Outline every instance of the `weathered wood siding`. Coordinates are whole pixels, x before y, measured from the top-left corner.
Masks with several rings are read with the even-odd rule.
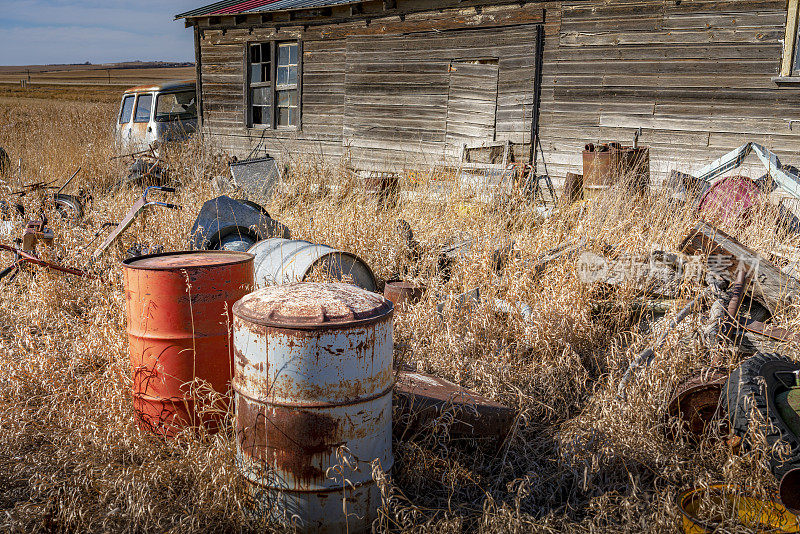
[[[800,89],[778,87],[770,78],[778,76],[786,18],[785,0],[718,1],[700,0],[565,0],[547,11],[541,127],[544,156],[551,174],[562,176],[568,171],[581,172],[581,148],[586,142],[615,140],[630,143],[635,129],[642,126],[641,142],[651,147],[651,166],[656,178],[672,168],[692,171],[747,141],[757,141],[776,150],[787,163],[797,164],[800,136],[789,130],[789,119],[800,118]]]
[[[586,142],[613,141],[630,142],[636,127],[644,129],[639,142],[651,146],[651,167],[656,179],[672,168],[690,171],[751,139],[774,149],[789,163],[797,164],[800,138],[789,129],[789,119],[800,119],[800,88],[777,86],[771,79],[778,74],[786,19],[786,0],[572,0],[486,5],[477,9],[462,1],[456,9],[443,9],[443,0],[430,1],[432,11],[357,20],[341,16],[336,23],[318,25],[248,25],[226,29],[201,29],[201,44],[205,128],[220,147],[240,155],[259,142],[261,131],[244,128],[243,43],[277,38],[303,40],[302,129],[298,132],[267,131],[264,135],[268,150],[303,152],[337,157],[348,153],[359,166],[386,165],[401,167],[438,159],[487,122],[482,115],[489,104],[486,79],[479,83],[484,94],[472,104],[472,128],[468,110],[449,100],[465,86],[450,70],[451,62],[479,58],[498,58],[495,129],[486,128],[486,136],[522,144],[514,149],[517,160],[527,158],[533,95],[535,12],[544,12],[546,37],[540,126],[545,159],[551,175],[562,178],[567,171],[581,171],[581,149]],[[397,1],[397,6],[414,3],[422,0]]]
[[[344,135],[354,166],[361,168],[387,164],[393,168],[435,163],[460,154],[461,144],[481,141],[508,140],[517,144],[529,143],[532,98],[525,102],[525,95],[532,95],[534,88],[533,61],[525,61],[535,55],[535,25],[501,28],[422,33],[411,36],[348,38]],[[473,65],[474,69],[490,67],[496,71],[491,81],[473,76],[473,89],[468,95],[464,78],[467,74],[451,70],[454,61],[461,62],[478,59],[497,60],[497,65]],[[487,107],[491,107],[491,128],[485,128],[483,137],[478,139],[478,130],[467,131],[470,113],[479,121],[486,121]],[[461,121],[460,127],[451,121]]]
[[[528,150],[534,86],[535,43],[535,23],[542,21],[543,12],[538,3],[516,3],[477,9],[468,7],[392,16],[380,20],[345,22],[304,27],[263,24],[224,28],[200,28],[200,46],[204,119],[203,130],[210,142],[222,150],[241,156],[261,142],[270,153],[308,153],[337,159],[344,154],[355,168],[403,168],[435,163],[459,153],[463,142],[510,140],[521,155]],[[245,126],[244,50],[247,43],[273,39],[288,40],[299,38],[302,42],[301,128],[297,131],[249,129]],[[483,59],[487,64],[472,66],[490,68],[489,78],[476,76],[472,92],[465,87],[469,73],[456,74],[451,68],[452,62],[466,62]]]

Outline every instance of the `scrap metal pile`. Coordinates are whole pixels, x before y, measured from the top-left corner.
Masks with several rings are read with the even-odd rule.
[[[396,223],[408,267],[381,281],[363,259],[350,252],[290,237],[292,232],[257,203],[223,194],[204,203],[191,229],[186,228],[186,250],[163,252],[139,244],[123,262],[134,413],[141,430],[169,440],[194,431],[219,432],[230,406],[234,407],[233,425],[241,474],[248,483],[253,508],[283,521],[294,514],[293,525],[308,533],[322,529],[368,531],[381,499],[372,472],[388,473],[393,463],[392,439],[409,440],[445,422],[449,437],[501,444],[519,421],[516,411],[453,383],[396,363],[394,358],[393,319],[417,305],[429,288],[414,282],[417,259],[427,254],[436,258],[436,276],[446,283],[455,265],[472,255],[474,239],[463,235],[440,247],[419,242],[407,221]],[[661,353],[670,333],[690,316],[702,318],[702,338],[710,354],[719,347],[733,348],[747,357],[730,373],[716,361],[680,379],[666,411],[681,421],[681,431],[699,439],[713,426],[726,428],[733,448],[760,447],[750,437],[755,417],[768,422],[769,468],[780,484],[779,501],[764,503],[723,484],[713,488],[717,502],[738,509],[745,525],[797,529],[800,506],[800,363],[781,352],[799,342],[800,335],[779,326],[777,318],[800,299],[800,285],[793,267],[753,251],[717,227],[745,222],[762,196],[777,189],[800,201],[800,177],[762,146],[750,142],[703,169],[697,176],[674,172],[669,183],[674,201],[704,216],[674,251],[656,251],[643,258],[633,281],[646,301],[675,300],[686,281],[698,276],[704,289],[665,322],[653,345],[632,358],[617,387],[618,402],[627,402],[628,393]],[[146,209],[178,210],[182,207],[152,196],[175,193],[173,186],[154,185],[146,187],[121,221],[104,223],[94,236],[109,232],[84,267],[69,267],[37,255],[57,240],[44,215],[25,223],[17,246],[0,244],[15,260],[0,273],[7,283],[26,262],[73,276],[97,276],[93,265]],[[649,185],[649,151],[635,145],[588,145],[584,154],[585,175],[571,175],[566,197],[573,202],[609,186],[615,168],[632,177],[630,190],[641,195]],[[524,269],[536,276],[557,258],[576,257],[580,281],[607,289],[626,285],[625,257],[611,245],[590,251],[575,237],[527,262]],[[271,157],[232,163],[228,194],[251,192],[272,194],[280,177]],[[714,522],[698,518],[703,512],[699,490],[688,490],[678,497],[686,532],[711,531]],[[479,287],[460,295],[436,295],[439,316],[470,308],[486,299]],[[71,178],[51,198],[65,218],[81,219],[86,197],[61,195]],[[725,177],[753,151],[768,169],[767,178]],[[495,243],[491,268],[499,272],[521,255],[514,243]],[[532,321],[529,305],[491,298],[491,309]],[[327,496],[342,489],[344,479],[350,482],[349,509]],[[782,215],[788,228],[800,228],[791,207],[781,199]],[[396,194],[394,184],[373,187],[383,203]],[[24,210],[4,204],[4,218],[10,222],[24,217]],[[16,193],[53,188],[52,182],[33,184]],[[197,392],[202,384],[214,399],[206,406]],[[144,174],[155,178],[153,165]]]
[[[709,355],[727,349],[740,357],[740,363],[730,372],[712,357],[708,367],[696,370],[680,380],[668,405],[668,413],[682,421],[682,428],[698,441],[712,428],[726,432],[735,451],[765,446],[770,469],[780,486],[775,501],[764,501],[748,496],[744,489],[720,485],[712,487],[712,502],[733,512],[746,527],[762,531],[798,532],[800,526],[800,363],[788,356],[797,350],[800,334],[776,325],[783,313],[800,301],[800,286],[793,263],[783,261],[785,248],[776,251],[768,258],[750,249],[720,229],[717,225],[741,227],[749,222],[757,205],[771,199],[778,209],[778,229],[786,235],[800,230],[795,210],[800,197],[800,175],[794,168],[782,166],[776,155],[757,143],[748,143],[706,166],[693,175],[672,170],[667,186],[674,209],[688,208],[702,218],[674,251],[659,251],[642,258],[623,257],[612,249],[602,254],[585,251],[578,258],[578,275],[583,282],[612,288],[632,283],[647,300],[676,299],[681,285],[695,278],[704,287],[697,296],[660,322],[661,332],[652,345],[632,359],[617,387],[618,402],[627,402],[628,391],[661,353],[671,332],[690,317],[697,317],[702,325],[699,333]],[[620,171],[626,160],[625,148],[611,144],[598,149],[590,144],[584,154],[584,175],[571,175],[566,190],[571,202],[586,196],[585,178],[589,177],[590,188],[607,187],[616,172],[634,180],[625,186],[633,192],[646,183],[636,165]],[[685,532],[709,532],[716,529],[715,520],[707,517],[700,500],[709,498],[705,489],[690,489],[678,497]],[[758,181],[740,175],[721,176],[740,166],[749,154],[754,152],[767,171]],[[766,444],[753,442],[750,431],[759,419],[767,424]],[[631,269],[633,262],[641,268]]]

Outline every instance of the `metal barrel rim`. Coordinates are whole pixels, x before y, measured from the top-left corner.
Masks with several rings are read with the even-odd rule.
[[[163,265],[164,266],[136,265],[136,263],[145,260],[155,259],[178,255],[185,256],[215,255],[220,257],[227,256],[231,257],[231,262],[218,263],[210,266],[229,266],[242,264],[252,260],[256,257],[248,252],[220,250],[209,251],[207,250],[196,250],[192,251],[178,251],[164,252],[131,258],[121,261],[123,268],[134,270],[163,271],[175,271],[183,269],[189,269],[208,268],[209,266],[197,265],[188,265],[183,267]]]

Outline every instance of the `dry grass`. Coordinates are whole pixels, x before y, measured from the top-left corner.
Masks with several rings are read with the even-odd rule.
[[[451,441],[441,423],[413,440],[394,443],[395,464],[380,525],[398,532],[666,532],[678,528],[677,492],[692,486],[724,482],[743,485],[763,496],[775,486],[758,453],[734,454],[722,439],[712,435],[697,446],[681,434],[676,442],[666,438],[665,404],[675,383],[691,369],[707,367],[713,355],[698,342],[696,317],[670,338],[649,370],[631,384],[626,404],[615,399],[616,386],[630,359],[655,339],[661,323],[641,319],[631,308],[632,287],[602,292],[578,282],[574,258],[564,257],[535,277],[525,264],[569,237],[584,237],[590,250],[610,243],[631,254],[644,254],[655,248],[673,250],[694,222],[693,214],[671,210],[663,197],[606,199],[583,209],[564,210],[543,222],[520,202],[490,205],[464,214],[456,202],[436,204],[410,200],[397,208],[381,208],[337,167],[318,165],[310,155],[288,161],[290,190],[266,207],[299,238],[321,242],[359,254],[381,279],[408,270],[429,287],[425,300],[395,319],[397,357],[519,409],[520,417],[510,438],[502,444]],[[227,432],[164,443],[139,432],[133,418],[119,253],[134,242],[164,245],[168,251],[185,249],[190,227],[203,202],[216,195],[209,180],[222,171],[219,161],[197,146],[169,156],[183,186],[175,198],[184,211],[155,210],[135,224],[119,246],[98,263],[99,281],[65,277],[39,269],[25,272],[0,292],[0,527],[6,531],[254,531],[272,527],[243,512],[244,492],[236,473],[232,437]],[[66,177],[79,165],[84,168],[75,185],[91,190],[96,201],[78,227],[52,216],[60,260],[71,265],[85,265],[92,247],[82,248],[102,222],[120,219],[138,192],[104,193],[124,169],[110,160],[112,104],[77,104],[55,101],[0,103],[0,145],[23,162],[23,182]],[[434,254],[428,253],[419,264],[410,266],[394,228],[399,217],[408,220],[421,240],[433,246],[465,232],[475,237],[474,256],[458,265],[446,285],[433,276]],[[479,286],[485,296],[525,302],[533,309],[533,323],[495,314],[488,305],[438,321],[435,294],[456,294]],[[755,217],[750,227],[730,230],[748,245],[765,252],[773,245],[774,228],[768,217]],[[497,243],[514,239],[521,255],[500,274],[490,274],[491,254]],[[729,351],[717,355],[728,366],[736,366],[741,358]],[[35,213],[41,199],[25,197],[27,211]],[[592,305],[601,297],[609,311],[597,314]],[[692,297],[699,287],[684,287],[685,297]]]
[[[22,88],[19,83],[0,83],[0,99],[4,99],[8,105],[19,103],[18,99],[62,100],[75,102],[108,103],[119,104],[122,87],[105,85],[65,85],[51,84],[31,85],[26,88]]]

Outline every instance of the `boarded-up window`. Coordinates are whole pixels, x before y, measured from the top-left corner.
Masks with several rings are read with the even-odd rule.
[[[497,100],[498,74],[497,60],[463,60],[450,62],[450,80],[447,107],[447,140],[449,144],[457,145],[474,141],[493,141],[495,137],[495,127]]]

